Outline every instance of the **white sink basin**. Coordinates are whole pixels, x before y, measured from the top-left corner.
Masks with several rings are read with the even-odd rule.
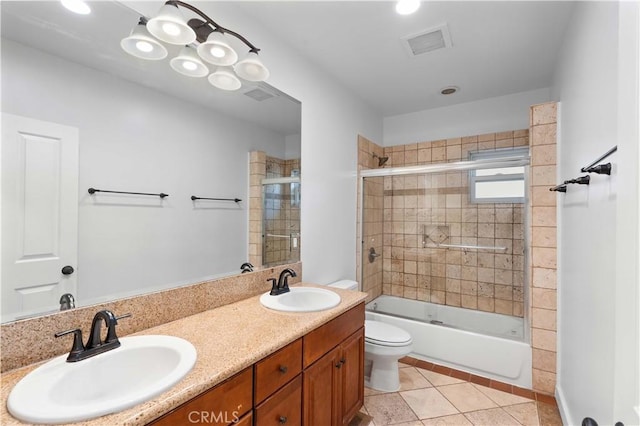
[[[78,362],[68,363],[65,355],[55,358],[26,375],[12,390],[7,401],[7,408],[12,415],[25,422],[51,424],[81,421],[124,410],[159,395],[180,381],[191,369],[195,363],[197,354],[193,345],[186,340],[171,336],[150,335],[120,338],[121,347]]]
[[[320,311],[332,308],[338,305],[341,301],[341,297],[333,291],[319,288],[309,287],[292,287],[289,292],[279,295],[273,296],[268,293],[263,294],[260,298],[261,304],[267,308],[279,311],[292,312],[309,312]]]

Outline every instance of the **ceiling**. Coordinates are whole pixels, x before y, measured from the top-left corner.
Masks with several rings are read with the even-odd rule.
[[[550,87],[557,57],[574,2],[562,1],[422,1],[420,9],[413,15],[403,16],[396,14],[392,1],[261,1],[238,3],[241,8],[288,44],[328,73],[385,116],[390,116],[531,90]],[[411,57],[402,45],[401,38],[444,24],[448,25],[453,47]],[[450,84],[461,88],[455,95],[443,96],[439,91]]]
[[[205,78],[197,79],[181,76],[171,69],[168,58],[178,55],[180,46],[166,45],[169,52],[167,59],[156,61],[141,60],[126,54],[120,46],[120,40],[128,35],[142,14],[122,2],[108,1],[91,1],[92,14],[82,16],[69,12],[56,1],[0,1],[2,37],[15,41],[73,62],[105,72],[164,93],[176,98],[197,104],[220,113],[254,123],[283,135],[300,134],[301,121],[300,103],[286,94],[267,84],[246,82],[241,89],[235,92],[222,91],[211,86]],[[256,101],[243,94],[257,87],[274,96],[262,101]],[[162,2],[148,3],[156,12]]]
[[[573,1],[423,1],[419,10],[411,16],[396,15],[393,1],[300,1],[240,1],[225,5],[239,8],[242,13],[264,27],[291,48],[326,72],[384,116],[390,116],[548,87],[552,84],[553,73],[564,33],[573,8]],[[2,32],[4,36],[145,85],[239,117],[254,116],[263,125],[285,134],[299,133],[299,105],[275,89],[283,103],[266,108],[252,99],[211,88],[206,80],[188,81],[177,79],[166,61],[141,61],[128,56],[118,46],[119,41],[137,21],[139,14],[152,15],[162,1],[91,2],[94,9],[90,19],[83,21],[63,9],[58,2],[2,2]],[[400,38],[447,23],[453,46],[411,57]],[[189,1],[207,13],[213,6],[211,1]],[[440,95],[441,88],[451,85],[461,88],[457,93],[447,96]]]

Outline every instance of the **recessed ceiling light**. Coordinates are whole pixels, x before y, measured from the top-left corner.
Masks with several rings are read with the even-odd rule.
[[[91,10],[87,3],[83,0],[61,0],[61,4],[67,9],[77,14],[86,15],[91,13]]]
[[[440,93],[443,95],[451,95],[459,91],[459,88],[455,86],[449,86],[442,89],[441,89]]]
[[[408,15],[413,13],[417,11],[420,6],[420,0],[398,0],[396,7],[396,13],[403,15]]]

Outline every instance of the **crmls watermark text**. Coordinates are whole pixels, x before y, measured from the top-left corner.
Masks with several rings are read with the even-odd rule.
[[[237,411],[230,412],[226,411],[212,412],[214,411],[191,411],[188,415],[188,421],[193,424],[236,424],[239,420],[239,412]]]

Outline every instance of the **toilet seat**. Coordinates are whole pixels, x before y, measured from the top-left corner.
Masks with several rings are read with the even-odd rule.
[[[372,320],[365,320],[365,341],[372,344],[377,345],[391,347],[400,347],[409,345],[412,343],[412,339],[409,333],[398,327],[378,321]]]

